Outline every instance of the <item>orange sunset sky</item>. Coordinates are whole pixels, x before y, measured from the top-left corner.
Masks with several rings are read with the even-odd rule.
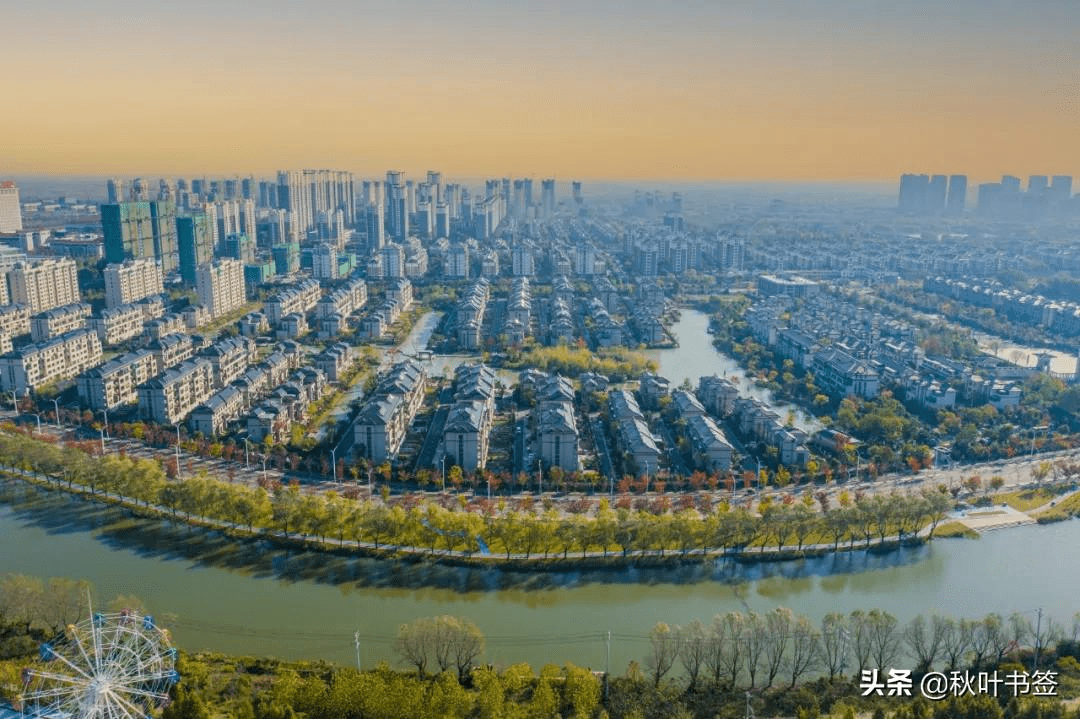
[[[0,174],[33,173],[119,174],[267,173],[279,168],[320,166],[376,173],[392,167],[412,172],[434,167],[456,176],[524,174],[591,179],[894,179],[900,172],[962,172],[977,177],[1080,172],[1080,2],[785,0],[762,2],[527,2],[472,0],[450,3],[269,0],[263,3],[58,1],[44,9],[27,1],[3,11],[0,74],[4,111],[0,113]]]

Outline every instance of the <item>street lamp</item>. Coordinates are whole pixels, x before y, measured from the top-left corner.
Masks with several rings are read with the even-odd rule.
[[[37,431],[40,432],[41,430],[41,419],[40,414],[33,414],[31,415],[35,417],[37,421]]]
[[[105,439],[104,428],[100,428],[99,430],[100,432],[101,450],[103,457],[106,452],[105,445]]]
[[[543,494],[542,483],[542,460],[539,456],[537,460],[538,470],[538,494],[541,495]]]
[[[244,440],[245,446],[245,469],[249,471],[250,470],[249,455],[249,441],[245,436]]]
[[[176,427],[177,432],[176,453],[176,467],[177,479],[181,479],[180,464],[180,443],[181,439],[180,434],[180,428],[178,424]]]
[[[103,413],[104,421],[104,431],[106,438],[110,438],[108,431],[108,420],[107,409],[102,408],[101,412]]]
[[[56,424],[59,429],[61,427],[58,401],[55,399],[50,400],[54,403]]]
[[[267,458],[265,454],[261,456],[263,471],[263,481],[264,485],[267,484],[267,475],[266,464]]]
[[[332,475],[335,485],[337,481],[336,468],[336,447],[331,447],[332,469]]]
[[[18,417],[18,409],[16,393],[13,389],[11,393],[13,401],[13,410]]]

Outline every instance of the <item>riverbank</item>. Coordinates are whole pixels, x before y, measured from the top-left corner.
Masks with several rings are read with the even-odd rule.
[[[107,492],[92,491],[77,485],[67,486],[55,476],[51,478],[0,464],[1,476],[50,492],[59,492],[85,503],[105,505],[122,511],[132,518],[215,533],[226,540],[290,550],[320,553],[340,558],[359,558],[413,564],[441,564],[449,567],[472,568],[490,567],[511,572],[551,572],[555,573],[621,571],[627,569],[676,569],[690,565],[726,561],[747,565],[824,557],[834,553],[861,552],[885,553],[900,547],[918,546],[929,540],[925,535],[889,536],[867,541],[838,542],[834,545],[816,544],[797,548],[765,547],[737,550],[722,548],[649,549],[571,552],[538,552],[526,555],[469,552],[461,550],[367,542],[342,538],[338,539],[243,525],[180,511]]]

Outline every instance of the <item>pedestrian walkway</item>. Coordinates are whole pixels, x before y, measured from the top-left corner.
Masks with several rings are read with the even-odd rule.
[[[1004,504],[995,506],[976,508],[955,513],[951,517],[968,528],[980,534],[989,531],[1010,527],[1035,524],[1036,520],[1028,514]]]

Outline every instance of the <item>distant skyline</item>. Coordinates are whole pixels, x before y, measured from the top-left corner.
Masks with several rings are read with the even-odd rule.
[[[964,173],[979,181],[1013,175],[1072,173],[1080,168],[1080,84],[1074,73],[1080,59],[1080,4],[1070,2],[779,0],[765,4],[678,1],[666,4],[631,0],[615,5],[557,0],[543,3],[471,0],[460,3],[275,0],[258,4],[190,0],[182,4],[105,0],[91,5],[62,0],[42,7],[26,3],[5,9],[5,42],[0,47],[0,86],[7,112],[0,115],[0,174],[167,175],[268,174],[279,168],[332,167],[375,176],[392,167],[415,173],[431,167],[454,177],[525,175],[587,180],[895,180],[902,172]]]

